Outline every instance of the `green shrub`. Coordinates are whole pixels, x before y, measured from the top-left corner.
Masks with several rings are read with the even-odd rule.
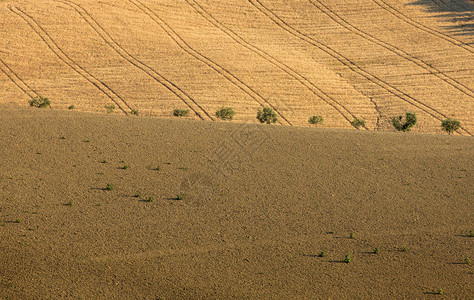
[[[474,237],[474,230],[470,230],[468,236],[470,237]]]
[[[315,116],[317,115],[310,117],[308,121],[311,124],[318,125],[316,124],[321,124],[323,121],[323,117],[321,116]]]
[[[465,259],[465,264],[468,264],[468,266],[471,262],[470,258],[468,257],[466,258]]]
[[[354,239],[355,237],[354,233],[352,231],[349,236],[350,239]]]
[[[379,248],[375,248],[373,252],[375,254],[379,254],[380,253],[380,249]]]
[[[109,104],[104,106],[106,108],[107,112],[108,113],[112,113],[114,111],[115,107],[115,105],[113,104]]]
[[[365,121],[363,119],[355,118],[351,123],[351,125],[355,127],[356,128],[365,127]]]
[[[173,115],[177,117],[181,117],[188,116],[190,112],[190,110],[188,109],[176,109],[173,111]]]
[[[132,109],[131,112],[132,115],[138,116],[139,115],[139,111],[135,109]]]
[[[318,255],[320,257],[325,257],[327,255],[326,250],[321,251]]]
[[[448,133],[449,135],[453,132],[459,129],[461,125],[459,121],[455,119],[447,118],[447,119],[442,121],[441,125],[442,129]]]
[[[67,108],[70,110],[71,110],[75,109],[75,105],[71,105]]]
[[[221,119],[224,120],[232,120],[235,114],[233,108],[229,107],[222,107],[221,109],[216,111],[216,117]]]
[[[177,196],[177,200],[183,200],[183,198],[181,194],[178,194]]]
[[[344,262],[346,263],[350,263],[351,262],[351,258],[349,254],[348,253],[345,257]]]
[[[275,111],[270,107],[264,107],[263,110],[261,109],[260,108],[257,114],[257,119],[262,123],[270,124],[278,122],[277,121],[277,115]]]
[[[417,118],[415,113],[406,112],[405,120],[404,121],[402,116],[399,116],[392,119],[392,123],[396,130],[406,132],[406,131],[410,131],[413,126],[417,123]]]
[[[105,189],[105,190],[109,190],[109,191],[114,189],[114,186],[111,184],[107,184],[106,188]]]
[[[48,98],[40,97],[42,96],[38,96],[33,98],[29,101],[29,105],[32,107],[43,108],[50,106],[51,102]]]

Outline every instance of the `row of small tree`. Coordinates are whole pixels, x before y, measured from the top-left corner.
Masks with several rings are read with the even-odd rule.
[[[392,119],[392,123],[396,130],[404,132],[409,131],[417,124],[417,118],[415,113],[407,112],[404,118],[401,115]],[[258,122],[269,124],[276,123],[278,120],[277,114],[272,107],[264,107],[258,110],[257,115]],[[451,118],[447,118],[440,123],[443,130],[450,134],[462,127],[459,121]],[[229,107],[222,107],[221,109],[217,110],[215,114],[217,118],[224,120],[232,120],[235,114],[233,108]],[[42,108],[50,106],[51,102],[48,98],[36,97],[29,101],[30,106],[35,107]],[[175,109],[173,113],[174,116],[181,117],[189,115],[190,111],[189,109]],[[315,125],[323,122],[323,117],[314,115],[309,118],[308,122]],[[363,119],[355,118],[351,123],[351,125],[357,128],[361,127],[365,127],[365,122]],[[106,106],[108,112],[112,112],[115,106]],[[138,111],[133,109],[131,114],[138,115]]]

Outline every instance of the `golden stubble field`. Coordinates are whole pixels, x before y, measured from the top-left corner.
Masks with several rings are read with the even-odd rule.
[[[473,212],[474,144],[472,137],[372,132],[345,130],[148,118],[1,106],[0,133],[2,164],[0,171],[0,299],[7,299],[248,299],[418,299],[441,298],[436,293],[441,289],[447,299],[469,299],[473,294],[473,264],[466,264],[466,258],[474,259]],[[343,262],[347,254],[352,262]]]
[[[356,117],[366,120],[366,129],[392,131],[391,119],[408,111],[418,113],[419,123],[415,132],[441,133],[440,121],[451,116],[462,122],[458,134],[469,135],[473,132],[474,59],[472,1],[435,0],[431,1],[357,0],[320,1],[316,0],[269,1],[265,0],[237,1],[193,0],[108,0],[104,1],[74,0],[39,1],[5,0],[0,2],[0,103],[13,103],[25,106],[29,98],[39,94],[50,99],[54,109],[65,109],[72,104],[80,111],[105,112],[105,105],[115,104],[117,114],[128,114],[134,109],[147,116],[169,117],[176,108],[190,109],[192,119],[215,120],[215,111],[222,106],[232,106],[237,113],[236,122],[254,123],[257,109],[268,105],[278,111],[279,123],[285,125],[308,126],[308,118],[313,115],[323,115],[325,128],[353,128],[349,123]]]

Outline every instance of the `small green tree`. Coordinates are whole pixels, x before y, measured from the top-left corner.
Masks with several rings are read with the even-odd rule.
[[[260,108],[257,114],[257,119],[262,123],[271,124],[277,122],[277,115],[275,111],[270,107],[264,107],[263,110],[261,109]]]
[[[365,121],[363,119],[355,118],[354,119],[351,123],[351,125],[355,127],[356,128],[364,127],[365,125]]]
[[[317,115],[310,117],[308,121],[311,124],[318,125],[316,124],[321,124],[323,121],[323,117],[321,116],[315,116]]]
[[[29,101],[29,105],[32,107],[43,108],[50,106],[51,102],[48,98],[45,98],[41,96],[36,96]]]
[[[181,117],[188,116],[190,112],[190,110],[188,109],[176,109],[173,111],[173,115],[177,117]]]
[[[221,109],[216,111],[216,117],[221,119],[224,120],[232,120],[235,114],[233,108],[229,107],[222,107]]]
[[[442,129],[448,133],[449,135],[453,132],[459,129],[461,125],[459,121],[455,119],[447,118],[447,119],[442,121],[441,125]]]
[[[417,118],[415,113],[407,112],[405,117],[405,121],[401,115],[392,119],[392,123],[395,128],[399,131],[404,131],[402,132],[410,131],[413,126],[417,123]]]

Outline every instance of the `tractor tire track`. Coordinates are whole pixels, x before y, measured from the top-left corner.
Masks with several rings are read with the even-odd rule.
[[[58,1],[67,5],[75,10],[106,43],[109,46],[125,60],[145,73],[168,90],[185,103],[201,120],[205,120],[206,117],[211,120],[215,119],[189,95],[185,91],[143,62],[137,59],[122,47],[118,43],[92,16],[91,14],[78,4],[67,0],[58,0]]]
[[[383,41],[361,30],[349,23],[328,7],[318,0],[307,0],[313,5],[339,25],[345,28],[351,32],[365,39],[386,49],[428,71],[431,74],[439,78],[448,84],[472,98],[474,98],[474,91],[432,66],[422,60],[411,55],[399,48]]]
[[[440,121],[448,117],[440,112],[438,110],[423,103],[395,87],[392,86],[376,76],[366,71],[350,60],[331,48],[303,33],[291,26],[267,8],[258,0],[248,0],[251,4],[263,14],[265,15],[277,25],[294,36],[323,51],[347,67],[354,72],[365,78],[369,81],[379,86],[391,94],[419,109],[436,119]],[[473,135],[463,127],[459,129],[469,135]]]
[[[127,0],[130,2],[147,15],[156,23],[160,26],[167,35],[184,51],[199,61],[205,64],[217,72],[232,83],[257,102],[260,106],[264,107],[265,103],[273,109],[288,125],[292,125],[290,121],[283,115],[267,100],[245,83],[232,74],[227,70],[209,58],[203,55],[193,48],[186,42],[162,19],[148,7],[138,0]]]
[[[232,30],[216,19],[195,0],[185,0],[190,6],[204,18],[231,38],[237,43],[263,58],[277,67],[296,80],[319,98],[332,107],[346,120],[350,123],[356,117],[350,110],[323,91],[301,74],[258,47],[251,44],[244,39]]]
[[[101,91],[119,107],[125,115],[128,115],[127,111],[122,107],[121,103],[125,106],[131,111],[132,109],[125,101],[123,98],[116,93],[109,87],[103,82],[87,71],[76,63],[67,55],[41,26],[29,15],[17,7],[8,7],[12,12],[22,18],[38,35],[45,43],[52,52],[56,54],[57,57],[72,69],[84,78]]]
[[[410,18],[392,6],[388,4],[383,0],[371,0],[375,3],[380,7],[396,17],[401,20],[411,25],[416,28],[428,33],[429,33],[453,44],[466,50],[471,53],[474,53],[474,49],[469,45],[452,37],[451,37],[436,30],[423,25],[420,23]]]
[[[0,58],[0,70],[24,93],[29,97],[32,99],[36,97],[40,97],[40,95],[27,84]]]

